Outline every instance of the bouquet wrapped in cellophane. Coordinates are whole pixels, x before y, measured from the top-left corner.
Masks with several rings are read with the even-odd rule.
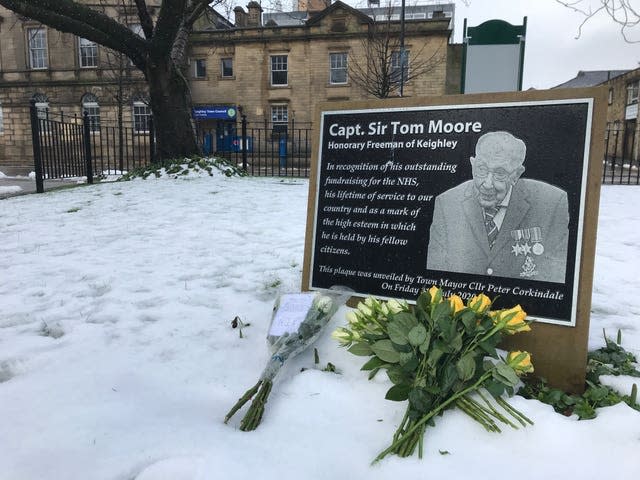
[[[332,287],[332,289],[320,292],[290,293],[279,296],[275,302],[267,337],[267,344],[272,355],[266,365],[257,383],[245,393],[225,416],[224,423],[228,422],[231,417],[251,399],[251,404],[240,424],[240,430],[245,431],[255,430],[260,423],[264,412],[264,408],[272,388],[274,379],[286,361],[301,352],[318,339],[323,329],[337,310],[350,298],[351,294],[344,287]]]
[[[513,395],[519,376],[534,371],[528,352],[510,352],[504,359],[495,348],[505,334],[513,334],[530,330],[525,313],[519,305],[511,309],[491,310],[492,302],[484,293],[471,298],[465,306],[461,297],[454,295],[445,299],[440,289],[433,287],[419,295],[415,307],[395,300],[382,301],[369,297],[346,315],[350,325],[336,329],[333,336],[354,355],[371,357],[361,369],[370,372],[370,380],[380,370],[385,370],[393,385],[386,394],[387,400],[408,401],[406,412],[394,435],[390,446],[378,455],[374,462],[391,453],[404,457],[412,455],[417,447],[422,458],[424,434],[427,426],[434,426],[436,416],[451,408],[458,408],[489,431],[500,432],[500,422],[516,428],[518,423],[524,426],[531,421],[502,398],[503,394]]]

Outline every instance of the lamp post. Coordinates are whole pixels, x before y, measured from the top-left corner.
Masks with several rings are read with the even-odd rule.
[[[399,96],[403,98],[403,93],[405,69],[406,56],[405,53],[405,14],[405,0],[402,0],[401,4],[401,8],[400,41],[400,92]]]

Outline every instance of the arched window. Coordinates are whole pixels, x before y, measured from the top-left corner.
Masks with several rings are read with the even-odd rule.
[[[83,116],[85,111],[89,122],[89,127],[91,132],[100,132],[100,109],[97,97],[90,93],[86,93],[82,98],[82,104]]]

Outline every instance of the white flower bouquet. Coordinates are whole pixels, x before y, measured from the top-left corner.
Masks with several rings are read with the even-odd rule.
[[[257,383],[240,398],[225,417],[224,422],[228,422],[230,418],[251,399],[251,404],[240,424],[240,430],[245,431],[255,430],[260,423],[264,412],[264,408],[272,388],[274,379],[286,361],[301,352],[318,339],[323,329],[337,310],[350,298],[351,294],[344,287],[333,287],[329,290],[321,292],[309,292],[294,294],[284,294],[278,297],[274,305],[272,317],[267,337],[267,342],[272,355],[264,369]]]

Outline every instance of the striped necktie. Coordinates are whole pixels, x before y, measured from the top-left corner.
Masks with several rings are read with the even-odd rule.
[[[498,213],[499,209],[495,207],[483,208],[484,218],[484,222],[487,233],[489,246],[491,249],[495,243],[498,234],[498,230],[497,226],[494,221],[494,216]]]

